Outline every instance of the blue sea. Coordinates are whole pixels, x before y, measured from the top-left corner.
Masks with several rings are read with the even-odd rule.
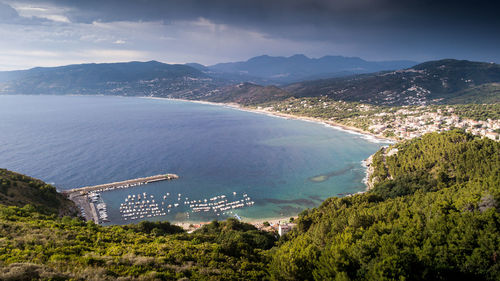
[[[354,134],[310,122],[280,118],[218,106],[180,101],[126,97],[84,96],[0,96],[0,167],[41,179],[56,186],[60,190],[174,172],[180,176],[178,180],[158,182],[127,189],[114,190],[102,193],[102,198],[107,205],[111,223],[120,224],[127,223],[120,214],[119,208],[130,195],[145,194],[163,206],[180,204],[165,215],[143,219],[178,221],[205,221],[225,218],[236,214],[245,219],[257,219],[294,216],[305,209],[319,206],[324,199],[364,191],[364,169],[360,162],[378,150],[385,143],[373,142],[358,134]],[[195,213],[183,202],[195,200],[199,202],[222,195],[231,201],[250,199],[255,204],[221,213],[205,212]],[[322,175],[323,180],[315,181],[314,177]]]

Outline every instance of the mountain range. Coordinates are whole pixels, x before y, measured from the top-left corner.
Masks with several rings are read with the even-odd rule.
[[[0,94],[90,94],[136,96],[149,96],[247,104],[255,104],[295,97],[327,96],[335,100],[358,102],[381,105],[418,105],[452,103],[500,103],[500,65],[492,63],[476,62],[448,59],[427,62],[409,67],[397,68],[403,65],[412,65],[409,61],[368,62],[358,58],[350,58],[335,56],[329,56],[318,59],[310,59],[300,54],[288,58],[263,56],[253,58],[245,62],[225,63],[206,67],[200,64],[167,64],[155,61],[99,64],[84,64],[16,71],[0,72]],[[327,78],[309,80],[303,80],[322,76]],[[300,82],[279,84],[296,80]]]
[[[255,57],[245,61],[225,63],[221,63],[206,67],[195,64],[190,65],[210,75],[218,75],[257,83],[264,84],[274,84],[281,85],[300,81],[324,78],[338,77],[350,75],[411,67],[418,63],[413,61],[383,61],[377,62],[367,61],[357,57],[331,56],[326,56],[319,58],[310,58],[301,54],[288,57],[275,57],[266,55]]]

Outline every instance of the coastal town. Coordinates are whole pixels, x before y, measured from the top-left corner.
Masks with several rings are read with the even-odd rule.
[[[377,135],[394,136],[399,139],[410,139],[421,136],[425,133],[447,131],[453,128],[462,129],[470,133],[495,140],[499,139],[500,120],[494,120],[490,119],[477,121],[475,120],[462,118],[454,113],[454,109],[451,107],[444,110],[439,109],[435,112],[426,111],[425,105],[412,110],[404,108],[398,110],[393,114],[382,112],[374,115],[373,124],[368,127],[369,131]],[[386,116],[392,120],[386,120],[376,117],[383,117]]]
[[[454,129],[461,129],[472,134],[499,141],[500,127],[500,119],[497,115],[500,110],[499,105],[484,105],[484,107],[495,107],[493,108],[482,109],[483,105],[472,106],[454,105],[431,105],[388,107],[384,107],[365,104],[336,101],[324,97],[316,98],[289,99],[285,101],[258,106],[256,110],[286,117],[314,118],[319,122],[324,122],[331,125],[335,125],[360,132],[371,134],[377,137],[399,140],[410,139],[421,136],[426,133],[448,131]]]

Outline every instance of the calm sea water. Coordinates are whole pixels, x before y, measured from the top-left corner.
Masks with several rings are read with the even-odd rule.
[[[256,203],[252,206],[234,210],[241,217],[254,219],[297,215],[303,209],[317,206],[328,197],[358,192],[364,189],[362,161],[384,144],[371,142],[361,136],[329,128],[319,124],[273,117],[217,106],[177,101],[136,98],[89,96],[0,96],[0,167],[29,175],[53,184],[61,190],[166,173],[177,173],[181,178],[177,180],[160,182],[129,189],[116,190],[103,193],[103,198],[108,207],[108,212],[113,223],[127,223],[120,216],[119,207],[129,195],[146,193],[155,197],[157,203],[171,204],[191,200],[201,200],[225,194],[229,199],[241,197],[244,192]],[[212,213],[192,213],[182,204],[164,216],[158,216],[150,219],[177,221],[187,220],[200,221],[226,217],[217,217]],[[310,179],[319,175],[327,175],[327,180],[316,182]],[[172,194],[163,200],[167,193]],[[180,192],[182,200],[177,199]]]

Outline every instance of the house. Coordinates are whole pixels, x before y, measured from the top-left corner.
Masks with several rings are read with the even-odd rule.
[[[281,236],[282,236],[287,233],[292,229],[293,225],[285,223],[283,224],[279,224],[278,230],[278,234]]]

